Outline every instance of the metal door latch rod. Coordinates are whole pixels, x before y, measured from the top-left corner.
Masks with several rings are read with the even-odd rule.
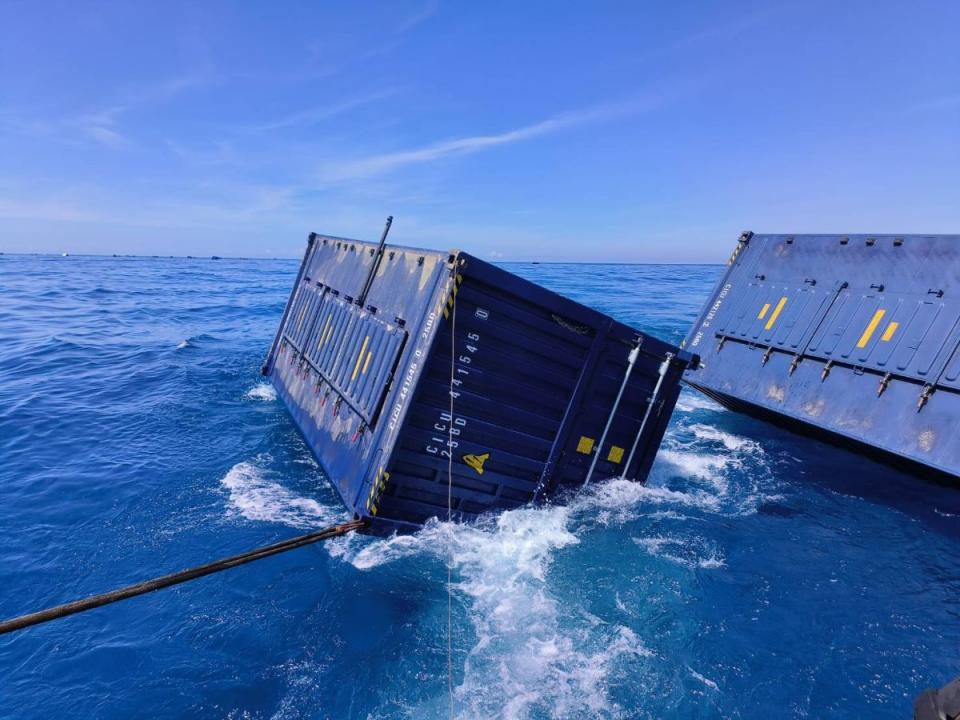
[[[637,360],[642,342],[642,337],[637,342],[628,355],[628,362],[624,377],[600,439],[590,465],[588,472],[584,481],[584,486],[588,484],[591,478],[603,449],[608,433],[613,423],[618,408]]]
[[[624,474],[627,472],[632,462],[642,436],[657,400],[664,380],[671,362],[674,356],[672,353],[666,353],[665,357],[659,368],[659,376],[652,394],[636,437],[632,446],[627,460],[623,467]]]

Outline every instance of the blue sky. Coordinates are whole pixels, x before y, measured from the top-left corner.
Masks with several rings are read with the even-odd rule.
[[[0,3],[0,251],[297,256],[309,231],[376,240],[386,214],[396,215],[391,241],[429,247],[458,247],[492,259],[714,262],[725,260],[739,232],[960,232],[960,2],[584,2],[183,3],[7,2]]]

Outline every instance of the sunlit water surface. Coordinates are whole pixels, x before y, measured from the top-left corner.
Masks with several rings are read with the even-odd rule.
[[[908,718],[913,695],[960,672],[960,502],[957,494],[730,412],[685,390],[648,484],[602,481],[563,504],[516,510],[468,527],[436,523],[413,536],[385,540],[350,536],[0,639],[0,717],[447,718],[447,572],[452,565],[454,710],[458,718]],[[12,616],[278,540],[346,517],[275,394],[257,375],[297,269],[295,261],[2,257],[0,274],[0,615]],[[513,271],[671,341],[679,342],[719,274],[716,266],[558,265],[508,265]]]

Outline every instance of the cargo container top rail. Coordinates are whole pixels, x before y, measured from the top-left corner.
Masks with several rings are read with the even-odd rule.
[[[702,356],[700,367],[687,369],[684,380],[727,406],[861,450],[883,460],[954,483],[960,475],[960,446],[953,438],[960,415],[960,235],[758,235],[743,233],[726,269],[685,341],[685,348]]]
[[[451,517],[466,520],[488,510],[511,508],[549,496],[562,486],[582,484],[590,475],[646,478],[678,395],[680,376],[693,356],[469,254],[415,249],[312,234],[294,287],[264,367],[312,451],[348,509],[374,532],[415,529],[432,516],[447,517],[449,490]]]

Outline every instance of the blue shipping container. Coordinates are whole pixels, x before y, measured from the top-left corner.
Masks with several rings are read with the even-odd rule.
[[[263,371],[271,380],[346,506],[374,532],[414,530],[431,517],[447,518],[449,500],[453,519],[468,519],[488,510],[511,508],[547,497],[559,487],[612,476],[646,478],[678,395],[681,374],[692,358],[689,354],[461,251],[442,252],[387,246],[312,234],[292,293]]]
[[[960,474],[960,446],[955,437],[960,417],[960,236],[808,235],[759,235],[742,235],[727,268],[683,345],[703,358],[701,364],[686,371],[685,380],[724,405],[865,452],[877,458],[953,483]]]

